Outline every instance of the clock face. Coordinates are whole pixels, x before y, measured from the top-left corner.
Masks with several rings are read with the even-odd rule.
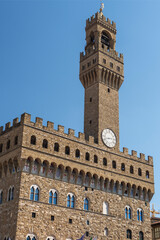
[[[116,136],[112,130],[108,129],[104,129],[102,132],[102,139],[104,143],[106,146],[111,148],[115,147],[116,143]]]

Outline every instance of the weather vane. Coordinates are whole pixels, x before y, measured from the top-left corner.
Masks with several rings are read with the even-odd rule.
[[[103,0],[100,0],[101,3],[100,12],[103,12],[104,6]]]

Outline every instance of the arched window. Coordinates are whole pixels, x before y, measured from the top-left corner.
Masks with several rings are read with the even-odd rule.
[[[32,187],[31,185],[30,192],[30,200],[35,201],[39,201],[39,187],[37,185],[33,185]]]
[[[31,143],[32,145],[36,145],[36,138],[33,134],[31,137]]]
[[[14,140],[14,144],[17,145],[18,143],[18,136],[16,136]]]
[[[35,201],[39,201],[39,189],[38,186],[35,190]]]
[[[132,233],[130,229],[128,229],[127,232],[127,239],[132,239]]]
[[[142,171],[140,167],[138,170],[138,175],[141,176],[142,176]]]
[[[33,202],[34,198],[34,187],[31,187],[30,192],[30,200],[32,200]]]
[[[75,198],[73,194],[71,193],[70,192],[67,196],[67,207],[69,207],[74,208],[75,204]]]
[[[91,32],[90,37],[90,39],[91,43],[95,43],[95,37],[93,32]]]
[[[53,195],[53,204],[56,205],[57,205],[57,192],[55,191]]]
[[[85,158],[88,162],[90,159],[90,155],[87,151]]]
[[[60,144],[56,143],[54,145],[54,151],[59,152],[59,145]]]
[[[0,154],[3,150],[3,144],[0,144]]]
[[[108,215],[108,203],[107,202],[103,202],[103,214]]]
[[[49,191],[49,203],[52,204],[56,205],[57,203],[57,191],[53,189]]]
[[[29,234],[26,239],[27,240],[37,240],[35,236],[36,235],[30,234]]]
[[[50,237],[52,236],[46,238],[48,239],[45,240],[56,240],[55,237]]]
[[[78,149],[76,149],[75,153],[75,157],[78,158],[80,158],[80,150]]]
[[[116,161],[112,161],[112,168],[116,169]]]
[[[94,163],[98,163],[98,159],[97,155],[94,155]]]
[[[121,170],[124,171],[125,171],[125,164],[123,162],[121,165]]]
[[[4,203],[3,202],[3,192],[4,191],[0,190],[0,204]]]
[[[47,149],[48,147],[48,142],[45,138],[43,141],[42,147]]]
[[[84,200],[84,210],[87,210],[88,212],[89,208],[89,201],[86,197]]]
[[[106,227],[104,230],[104,236],[108,236],[108,229]]]
[[[137,211],[137,220],[143,222],[143,210],[140,208],[138,208]]]
[[[109,50],[110,46],[110,39],[106,32],[104,30],[102,33],[101,39],[101,43],[107,46]]]
[[[106,166],[107,166],[107,159],[105,158],[103,158],[103,165]]]
[[[149,179],[149,171],[146,171],[146,178]]]
[[[49,193],[49,203],[52,204],[53,200],[53,192],[51,190]]]
[[[6,149],[8,150],[10,147],[10,140],[7,141]]]
[[[65,149],[65,153],[66,155],[70,155],[70,150],[69,146],[66,146]]]
[[[130,166],[130,173],[133,174],[134,173],[134,169],[133,166]]]
[[[8,201],[10,201],[14,199],[14,187],[10,187],[8,191]]]
[[[139,233],[139,240],[144,240],[143,232],[141,230]]]
[[[125,219],[131,219],[132,218],[131,214],[131,210],[130,206],[126,206],[125,209]]]

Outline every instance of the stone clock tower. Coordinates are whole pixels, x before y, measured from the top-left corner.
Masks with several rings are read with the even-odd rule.
[[[122,84],[124,79],[123,62],[123,54],[117,55],[119,54],[115,51],[116,37],[116,24],[108,19],[107,20],[103,14],[102,9],[97,14],[86,21],[86,42],[85,53],[82,52],[80,55],[80,80],[83,85],[85,89],[85,103],[84,126],[84,132],[87,138],[90,136],[94,137],[96,142],[97,142],[101,145],[103,140],[109,148],[114,147],[119,150],[119,90]],[[102,132],[104,129],[108,129],[103,132],[103,139],[102,136]]]

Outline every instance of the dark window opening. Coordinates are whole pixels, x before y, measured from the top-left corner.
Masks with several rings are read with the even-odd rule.
[[[69,223],[72,224],[72,219],[69,219]]]
[[[54,151],[59,152],[59,145],[60,144],[56,143],[54,145]]]
[[[103,165],[106,166],[107,166],[107,159],[105,158],[103,158]]]
[[[117,71],[120,72],[120,68],[121,67],[117,66]]]
[[[85,159],[88,161],[90,160],[90,155],[87,151]]]
[[[75,156],[76,158],[80,158],[80,150],[78,149],[76,149]]]
[[[112,161],[112,168],[116,169],[116,161]]]
[[[125,171],[125,164],[123,162],[121,165],[121,170],[124,171]]]
[[[94,155],[94,163],[98,163],[98,159],[97,155]]]
[[[134,173],[134,169],[133,166],[130,166],[130,173],[133,174]]]
[[[3,144],[0,144],[0,154],[3,150]]]
[[[108,93],[110,93],[110,89],[108,87]]]
[[[18,143],[18,136],[16,136],[15,139],[14,144],[17,145]]]
[[[8,150],[10,147],[10,140],[8,140],[7,143],[6,149]]]
[[[31,143],[32,145],[36,145],[36,137],[35,136],[31,136]]]
[[[89,123],[92,124],[92,120],[91,119]]]
[[[89,232],[87,230],[86,235],[87,236],[89,236]]]
[[[83,65],[82,68],[82,70],[85,70],[85,65]]]
[[[51,215],[51,221],[54,221],[54,217],[55,216]]]
[[[70,155],[70,149],[67,145],[65,148],[65,153],[66,155]]]
[[[87,220],[87,225],[89,225],[89,220]]]
[[[146,178],[149,179],[149,171],[146,171]]]
[[[103,63],[106,64],[106,59],[103,59]]]
[[[92,102],[92,98],[90,98],[90,102]]]
[[[127,239],[132,239],[132,234],[131,230],[128,229],[127,232]]]
[[[113,68],[113,64],[114,63],[110,62],[110,67]]]
[[[48,142],[45,138],[43,141],[43,143],[42,147],[44,148],[48,148]]]
[[[103,31],[102,34],[101,39],[101,43],[107,46],[109,50],[110,46],[110,39],[107,34],[107,33]]]
[[[138,175],[141,176],[142,176],[142,171],[140,167],[138,170]]]
[[[36,213],[32,212],[32,218],[36,218]]]
[[[88,189],[89,188],[85,187],[85,191],[88,191]]]

